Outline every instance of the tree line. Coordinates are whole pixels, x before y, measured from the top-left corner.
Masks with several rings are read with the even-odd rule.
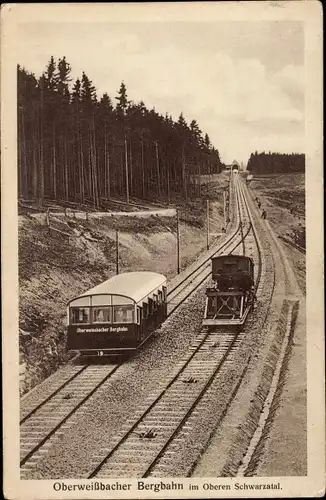
[[[257,174],[278,173],[305,172],[305,155],[303,154],[292,153],[290,154],[270,152],[268,153],[263,152],[259,153],[256,151],[250,155],[247,166],[247,170]]]
[[[128,202],[133,197],[148,199],[171,199],[177,195],[186,198],[200,195],[200,184],[196,186],[190,181],[193,175],[219,173],[221,166],[219,152],[212,145],[208,134],[202,134],[196,119],[187,124],[182,112],[176,122],[167,113],[164,117],[154,109],[147,109],[143,101],[136,103],[128,99],[126,86],[123,81],[113,100],[106,92],[100,98],[92,82],[85,72],[73,82],[71,76],[71,67],[64,57],[56,61],[52,56],[40,78],[17,65],[18,91],[18,187],[20,199],[33,199],[42,205],[45,199],[82,204],[91,204],[97,209],[112,197],[123,197]]]

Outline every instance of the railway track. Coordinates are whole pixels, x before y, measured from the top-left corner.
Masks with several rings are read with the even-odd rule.
[[[20,424],[22,424],[61,390],[65,388],[67,385],[85,370],[86,366],[76,366],[68,364],[56,373],[55,381],[52,384],[50,379],[55,378],[50,376],[43,385],[42,398],[33,390],[22,397],[20,408]]]
[[[69,426],[73,425],[74,421],[73,418],[75,414],[82,406],[84,407],[97,390],[104,385],[107,380],[115,373],[119,365],[87,366],[75,374],[64,386],[59,388],[49,397],[23,417],[20,426],[20,465],[22,474],[32,468],[41,456],[47,452],[52,443],[52,439],[57,437]]]
[[[156,454],[144,473],[151,474],[155,468],[153,464],[162,458],[166,449],[175,439],[178,432],[184,428],[186,420],[196,411],[196,407],[207,391],[210,385],[224,366],[229,355],[233,353],[241,338],[232,332],[203,332],[196,340],[191,355],[176,368],[177,372],[151,405],[142,412],[141,421],[132,422],[132,426],[141,434],[143,443],[161,443],[161,448],[156,450]],[[21,407],[21,467],[22,477],[27,477],[41,456],[47,452],[54,440],[64,432],[67,427],[73,425],[75,414],[84,408],[98,390],[103,388],[122,363],[112,365],[100,366],[67,366],[59,378],[55,379],[55,387],[50,385],[47,391],[40,397],[24,398]],[[179,284],[169,291],[169,316],[211,275],[208,271],[211,255],[183,279]],[[237,185],[238,226],[231,236],[217,249],[213,251],[212,255],[229,252],[230,253],[240,246],[245,227],[247,236],[252,228],[248,222],[243,193]],[[162,422],[162,417],[169,414],[169,406],[177,404],[186,393],[185,388],[187,389],[188,398],[175,414],[175,418],[168,424],[161,425],[167,432],[159,440],[153,441],[150,426],[157,428],[157,421]],[[135,437],[129,427],[122,439],[130,444]],[[103,464],[109,460],[106,453]]]
[[[254,407],[248,407],[248,412],[242,425],[232,438],[233,443],[227,453],[226,464],[216,474],[224,476],[254,476],[260,464],[261,457],[264,452],[264,444],[275,415],[284,382],[284,376],[291,350],[291,339],[300,301],[302,297],[296,281],[283,249],[269,225],[268,221],[262,221],[251,196],[247,196],[247,203],[251,205],[254,222],[259,232],[262,250],[264,254],[265,266],[263,281],[263,288],[260,293],[264,300],[264,319],[260,330],[264,335],[264,324],[267,318],[273,312],[270,307],[271,303],[270,299],[277,287],[279,297],[279,315],[274,320],[279,329],[275,332],[275,338],[271,336],[267,341],[267,346],[270,345],[270,354],[265,361],[268,377],[261,380],[257,377],[257,386],[253,385],[252,394],[255,390],[255,397],[256,401],[252,400]],[[219,437],[214,445],[218,447],[220,442]],[[239,410],[239,402],[233,411]],[[199,469],[198,476],[203,472]]]
[[[187,420],[196,409],[198,404],[223,366],[231,350],[237,348],[237,334],[231,332],[227,333],[205,331],[200,334],[192,346],[191,355],[176,366],[175,373],[169,382],[163,389],[159,389],[159,394],[152,400],[153,394],[149,399],[139,410],[135,417],[124,426],[109,450],[104,449],[102,454],[94,458],[97,463],[88,478],[97,477],[101,478],[122,477],[146,477],[153,473],[159,461],[180,430],[186,427]]]
[[[222,444],[223,428],[224,419],[239,389],[249,366],[252,354],[252,341],[249,335],[255,330],[261,335],[267,320],[270,315],[272,299],[276,285],[275,276],[275,264],[270,244],[265,232],[261,231],[263,224],[251,199],[247,194],[247,187],[240,183],[240,188],[243,204],[246,208],[249,221],[253,229],[246,241],[246,252],[254,259],[256,274],[257,311],[249,316],[244,332],[243,344],[239,350],[238,354],[234,359],[230,356],[229,370],[221,383],[222,389],[216,385],[215,392],[203,402],[198,409],[201,413],[207,429],[196,429],[194,420],[188,420],[195,430],[196,441],[192,440],[184,445],[186,452],[177,455],[177,460],[182,466],[178,468],[172,466],[166,462],[164,472],[166,477],[175,474],[185,477],[191,477],[201,457],[210,443],[212,436],[218,433],[218,443]],[[228,469],[219,471],[219,475],[231,475]],[[246,438],[240,433],[238,437],[239,442],[246,442]],[[232,463],[232,450],[228,449],[228,460]],[[253,249],[248,246],[251,238]],[[186,436],[182,434],[181,439],[186,440]],[[222,456],[227,452],[223,449]],[[198,440],[200,444],[194,445]],[[210,415],[213,410],[214,416]],[[218,399],[218,404],[214,403]],[[198,474],[201,476],[202,471]]]
[[[248,446],[235,476],[252,476],[256,474],[256,470],[259,465],[264,449],[265,440],[269,434],[269,430],[274,418],[282,393],[282,389],[285,379],[285,375],[291,355],[291,345],[295,331],[295,326],[302,302],[303,297],[296,278],[290,266],[283,248],[279,243],[276,236],[267,223],[266,225],[270,233],[271,240],[274,244],[274,250],[278,255],[284,277],[285,295],[282,305],[280,316],[282,320],[282,326],[283,334],[277,360],[275,364],[272,381],[268,389],[261,411],[259,419],[256,422],[256,426]]]
[[[226,376],[228,368],[234,361],[237,349],[243,339],[243,333],[236,333],[224,328],[203,329],[192,344],[188,354],[176,367],[174,372],[168,381],[163,382],[163,387],[159,388],[157,392],[152,394],[132,419],[126,422],[121,431],[109,447],[103,448],[100,454],[94,457],[92,469],[88,477],[92,478],[96,477],[104,479],[116,477],[162,477],[176,474],[173,456],[184,439],[192,431],[192,426],[189,421],[200,413],[200,406],[203,401],[211,396],[210,391],[212,385],[218,385],[220,379]],[[242,222],[242,228],[247,227],[247,233],[252,232],[256,245],[256,252],[252,251],[256,258],[256,262],[261,263],[261,253],[259,243],[250,216],[250,212],[243,192],[238,184],[239,194],[239,217]],[[257,291],[262,274],[259,270],[256,285]],[[236,385],[237,390],[245,372],[243,370]],[[228,405],[236,393],[235,389],[230,395]],[[236,243],[236,249],[241,245],[241,241]]]

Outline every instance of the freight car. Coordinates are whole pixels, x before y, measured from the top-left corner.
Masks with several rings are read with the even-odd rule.
[[[246,256],[230,255],[225,255],[212,258],[212,276],[213,286],[206,289],[206,303],[203,324],[205,326],[228,325],[233,325],[240,327],[243,325],[255,299],[254,288],[254,264],[252,259]]]
[[[68,333],[67,338],[67,350],[78,351],[82,354],[100,356],[108,354],[116,354],[135,351],[143,345],[157,326],[163,322],[167,316],[167,296],[166,279],[163,275],[151,272],[130,272],[117,275],[80,295],[69,302],[67,310]]]

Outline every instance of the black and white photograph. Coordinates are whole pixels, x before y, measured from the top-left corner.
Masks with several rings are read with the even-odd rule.
[[[2,102],[2,222],[3,316],[5,493],[7,498],[197,498],[323,496],[325,486],[324,435],[322,136],[322,9],[318,1],[265,2],[141,3],[5,5],[2,9],[2,36],[4,96]]]

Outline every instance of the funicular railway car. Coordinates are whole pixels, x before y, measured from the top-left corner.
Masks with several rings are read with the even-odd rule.
[[[167,296],[166,279],[163,275],[151,272],[129,272],[119,274],[87,291],[69,302],[68,307],[68,323],[67,350],[79,351],[82,355],[93,355],[100,356],[108,354],[118,354],[137,350],[149,337],[155,328],[164,321],[167,315]]]
[[[206,289],[206,304],[203,326],[230,325],[234,325],[240,327],[243,325],[250,310],[253,304],[255,296],[254,291],[254,264],[252,259],[246,256],[230,255],[225,255],[212,258],[212,276],[213,286]]]

